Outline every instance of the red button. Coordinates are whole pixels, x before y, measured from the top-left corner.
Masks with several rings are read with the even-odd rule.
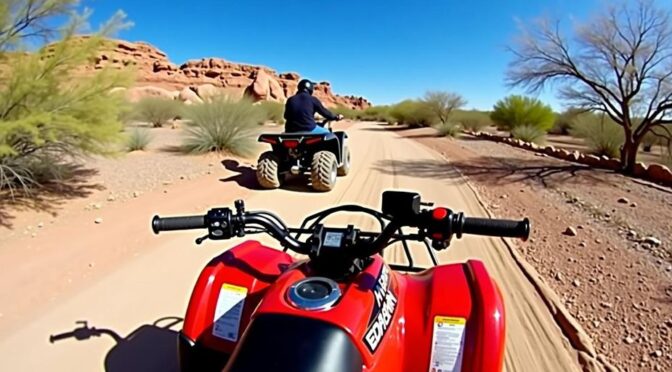
[[[440,233],[434,233],[433,235],[432,233],[432,238],[435,240],[443,240],[443,235]]]
[[[448,212],[447,209],[443,208],[436,208],[435,210],[434,208],[432,215],[435,220],[442,220],[448,216]]]

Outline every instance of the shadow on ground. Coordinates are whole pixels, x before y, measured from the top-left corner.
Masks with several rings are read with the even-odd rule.
[[[221,162],[225,169],[237,173],[227,178],[220,179],[221,182],[235,182],[240,186],[252,190],[266,190],[259,185],[256,176],[256,171],[252,166],[241,165],[236,159],[226,159]],[[307,192],[314,192],[306,178],[299,176],[287,176],[283,181],[280,188],[283,190],[306,193]]]
[[[79,165],[67,165],[65,172],[68,177],[63,177],[59,180],[51,181],[34,188],[27,193],[16,189],[13,195],[8,191],[4,191],[0,192],[0,227],[10,228],[14,227],[11,222],[14,218],[13,213],[25,210],[36,210],[49,213],[53,216],[58,216],[58,208],[70,200],[86,197],[95,191],[104,190],[102,185],[91,183],[91,177],[95,176],[99,172],[97,170],[85,168]]]
[[[257,181],[255,169],[249,166],[241,165],[236,159],[226,159],[221,162],[225,169],[237,173],[227,178],[220,179],[220,181],[225,183],[230,182],[235,182],[240,186],[252,190],[262,190]]]
[[[125,337],[110,329],[90,327],[86,321],[77,322],[80,326],[71,331],[49,336],[50,343],[54,344],[73,340],[86,341],[92,338],[109,337],[115,341],[114,347],[108,351],[104,361],[105,372],[148,372],[159,371],[164,372],[179,371],[177,343],[178,333],[171,328],[182,322],[182,318],[172,317],[167,317],[156,320],[153,324],[144,324]]]
[[[529,160],[517,158],[481,157],[469,161],[411,160],[402,161],[390,160],[383,160],[374,165],[374,170],[387,174],[397,174],[420,178],[449,179],[461,179],[460,173],[473,178],[489,186],[505,185],[522,181],[528,181],[548,187],[566,182],[593,184],[605,184],[610,182],[603,176],[614,172],[593,169],[587,166],[568,163],[560,164],[543,160]]]
[[[390,131],[394,132],[399,131],[409,130],[410,128],[404,125],[394,125],[384,124],[380,123],[382,124],[377,124],[377,126],[375,127],[367,128],[363,128],[360,130],[369,131],[379,132],[386,131]]]

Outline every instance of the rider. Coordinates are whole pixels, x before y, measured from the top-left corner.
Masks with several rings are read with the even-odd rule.
[[[298,90],[296,94],[288,99],[286,103],[284,117],[286,121],[285,128],[285,132],[289,133],[294,132],[310,132],[318,134],[329,133],[329,130],[317,124],[314,118],[315,111],[328,120],[340,120],[344,117],[341,115],[335,115],[325,108],[317,98],[312,96],[315,84],[309,80],[303,78],[298,85]]]

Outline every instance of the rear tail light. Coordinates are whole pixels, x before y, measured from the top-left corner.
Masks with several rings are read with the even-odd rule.
[[[283,144],[286,148],[293,149],[299,146],[299,141],[297,140],[286,140],[282,142],[284,143]]]
[[[312,144],[322,141],[322,137],[317,137],[313,138],[310,138],[305,141],[305,143],[309,145]]]

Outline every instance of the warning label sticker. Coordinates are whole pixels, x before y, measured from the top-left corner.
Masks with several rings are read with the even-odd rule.
[[[229,341],[236,342],[238,338],[240,323],[244,305],[244,301],[248,292],[247,288],[224,283],[221,288],[217,302],[214,316],[212,333],[215,336]]]
[[[434,320],[433,329],[432,346],[429,372],[461,372],[464,340],[464,331],[466,323],[466,319],[441,316],[435,316]]]

